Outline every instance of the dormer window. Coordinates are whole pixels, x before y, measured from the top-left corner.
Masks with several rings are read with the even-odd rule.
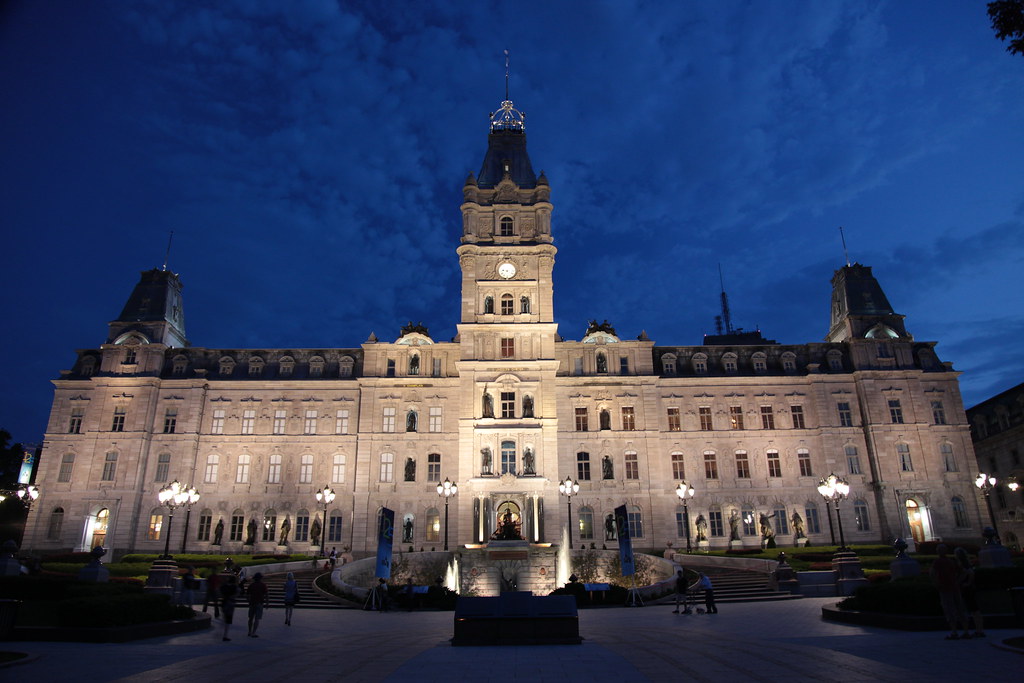
[[[229,356],[223,356],[219,361],[219,374],[222,376],[230,376],[233,372],[235,365],[234,359]]]
[[[187,369],[188,363],[188,357],[180,354],[173,358],[172,363],[172,375],[177,376],[184,375]]]
[[[260,357],[256,356],[249,359],[249,377],[258,377],[262,376],[263,371],[265,364],[264,360]]]
[[[676,356],[673,354],[664,354],[661,359],[663,374],[669,376],[676,374]]]
[[[95,372],[96,366],[96,360],[94,356],[88,356],[82,360],[80,368],[82,375],[86,377],[92,376]]]
[[[354,363],[354,359],[349,356],[343,356],[339,361],[339,377],[348,377],[352,376]]]
[[[726,373],[733,374],[737,373],[737,354],[731,352],[723,355],[722,360],[724,369]]]
[[[842,352],[837,349],[831,349],[826,355],[828,366],[831,371],[842,371],[843,367]]]
[[[707,356],[703,353],[698,353],[693,356],[692,361],[693,369],[694,373],[700,375],[707,374]]]
[[[321,377],[323,374],[325,362],[323,357],[317,355],[310,358],[309,363],[309,377]]]
[[[760,351],[753,353],[752,358],[753,368],[756,373],[762,373],[766,372],[766,354]]]
[[[294,370],[295,362],[293,356],[282,356],[279,360],[279,375],[283,377],[288,377],[292,375]]]
[[[796,356],[791,352],[787,352],[782,355],[782,360],[783,370],[788,373],[796,372]]]
[[[128,365],[132,365],[137,364],[137,350],[133,347],[129,347],[125,349],[123,360],[123,364]]]
[[[499,228],[499,236],[513,236],[514,222],[512,217],[506,216],[500,219]],[[506,172],[507,170],[507,163],[506,165]]]

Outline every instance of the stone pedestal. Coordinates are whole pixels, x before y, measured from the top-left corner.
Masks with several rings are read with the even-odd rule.
[[[709,552],[710,546],[710,542],[707,540],[702,540],[697,542],[696,546],[699,551],[705,553]]]
[[[175,583],[178,579],[178,567],[177,562],[170,558],[158,559],[151,566],[144,590],[148,593],[155,593],[164,594],[173,597],[175,590]]]
[[[794,538],[794,547],[807,547],[809,544],[809,539],[806,537]]]
[[[784,561],[779,563],[773,575],[773,581],[778,590],[785,591],[795,594],[799,594],[799,583],[795,572],[789,564]]]
[[[860,587],[869,584],[863,573],[860,561],[853,551],[841,551],[834,554],[832,562],[833,570],[836,576],[836,591],[838,596],[845,596],[852,595]]]
[[[742,549],[746,546],[742,540],[729,540],[729,549],[732,550]]]

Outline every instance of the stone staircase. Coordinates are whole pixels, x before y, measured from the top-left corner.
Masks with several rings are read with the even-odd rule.
[[[293,573],[297,582],[300,601],[294,608],[299,609],[333,609],[348,606],[337,603],[324,596],[313,587],[313,580],[323,572],[302,571]],[[266,575],[262,578],[268,587],[270,604],[272,608],[284,608],[283,597],[286,574],[276,574]],[[236,605],[240,609],[248,606],[247,596],[240,596]]]
[[[769,584],[769,577],[761,572],[713,566],[704,567],[688,565],[686,568],[705,573],[710,579],[714,588],[716,603],[761,602],[798,599],[802,596],[772,588]],[[703,604],[703,591],[695,590],[699,606]]]

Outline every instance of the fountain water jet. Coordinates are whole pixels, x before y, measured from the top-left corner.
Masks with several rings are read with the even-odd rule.
[[[568,532],[568,528],[563,528],[561,534],[560,545],[557,552],[556,565],[556,588],[560,588],[569,582],[569,578],[572,572]]]

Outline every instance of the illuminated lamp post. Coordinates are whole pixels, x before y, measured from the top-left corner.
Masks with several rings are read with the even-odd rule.
[[[189,486],[185,491],[187,498],[185,501],[186,512],[186,516],[182,542],[181,547],[181,552],[183,555],[186,551],[187,537],[190,523],[191,507],[200,499],[200,495],[196,489],[192,486]]]
[[[438,495],[444,497],[445,507],[444,538],[444,550],[449,551],[449,535],[448,531],[449,523],[449,504],[451,497],[457,494],[458,488],[456,482],[451,482],[447,476],[444,481],[438,484],[436,488]]]
[[[316,492],[315,497],[318,503],[322,503],[323,507],[323,527],[321,530],[321,557],[325,556],[326,537],[328,532],[328,521],[327,517],[328,511],[328,507],[335,499],[336,495],[335,491],[328,486],[326,486]]]
[[[167,507],[169,515],[168,523],[165,532],[165,546],[163,554],[160,559],[170,559],[169,550],[170,533],[173,521],[174,511],[179,507],[186,504],[189,498],[189,491],[176,480],[174,480],[161,489],[158,493],[158,499],[161,505]]]
[[[572,549],[572,528],[573,526],[571,500],[572,496],[578,493],[580,487],[577,481],[572,480],[569,476],[559,483],[559,492],[566,496],[568,509],[568,548]]]
[[[695,489],[684,480],[677,486],[676,493],[684,507],[684,520],[686,535],[686,552],[690,553],[692,548],[691,541],[691,532],[688,511],[688,499],[694,495]]]
[[[825,498],[827,507],[830,500],[833,503],[835,508],[837,524],[839,528],[840,540],[839,551],[846,550],[840,510],[840,501],[848,497],[850,489],[849,484],[843,479],[832,473],[820,481],[818,488],[819,493]]]

